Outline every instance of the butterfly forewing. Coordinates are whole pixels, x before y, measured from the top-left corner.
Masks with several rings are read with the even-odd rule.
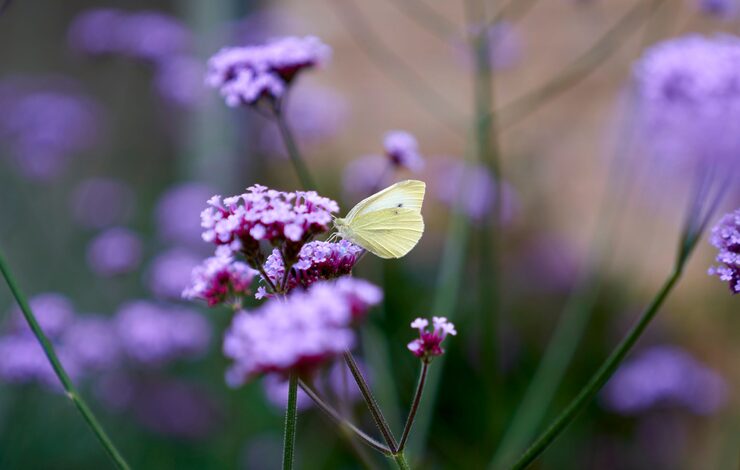
[[[346,220],[352,225],[354,225],[354,221],[358,216],[385,209],[395,208],[410,209],[420,213],[424,197],[426,186],[424,182],[416,180],[406,180],[395,184],[359,202],[346,216]]]

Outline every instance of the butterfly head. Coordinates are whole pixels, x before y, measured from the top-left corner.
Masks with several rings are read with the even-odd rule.
[[[334,221],[333,221],[336,232],[334,235],[344,238],[348,238],[347,236],[350,230],[346,219],[342,218],[334,218]]]

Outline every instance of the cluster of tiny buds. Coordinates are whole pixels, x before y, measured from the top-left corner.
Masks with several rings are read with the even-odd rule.
[[[413,328],[418,330],[420,337],[408,343],[408,349],[417,357],[425,362],[429,362],[432,358],[443,354],[444,350],[441,346],[442,341],[449,335],[456,335],[457,333],[454,324],[450,322],[444,317],[432,317],[433,330],[428,331],[429,321],[420,317],[416,319],[409,325]]]

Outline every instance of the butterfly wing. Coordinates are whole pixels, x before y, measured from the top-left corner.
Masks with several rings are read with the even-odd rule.
[[[356,214],[351,225],[351,241],[370,251],[377,256],[387,259],[392,258],[399,258],[405,255],[414,248],[421,238],[424,231],[424,222],[420,212],[415,209],[392,207]]]
[[[426,185],[423,181],[415,180],[406,180],[397,183],[359,202],[348,214],[345,219],[349,224],[353,224],[353,220],[358,216],[383,209],[398,208],[415,210],[417,212],[421,211],[423,201],[425,193]]]

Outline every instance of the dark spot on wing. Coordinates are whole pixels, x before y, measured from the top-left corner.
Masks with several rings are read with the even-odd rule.
[[[402,203],[400,203],[396,206],[400,208],[401,206],[402,208]]]

